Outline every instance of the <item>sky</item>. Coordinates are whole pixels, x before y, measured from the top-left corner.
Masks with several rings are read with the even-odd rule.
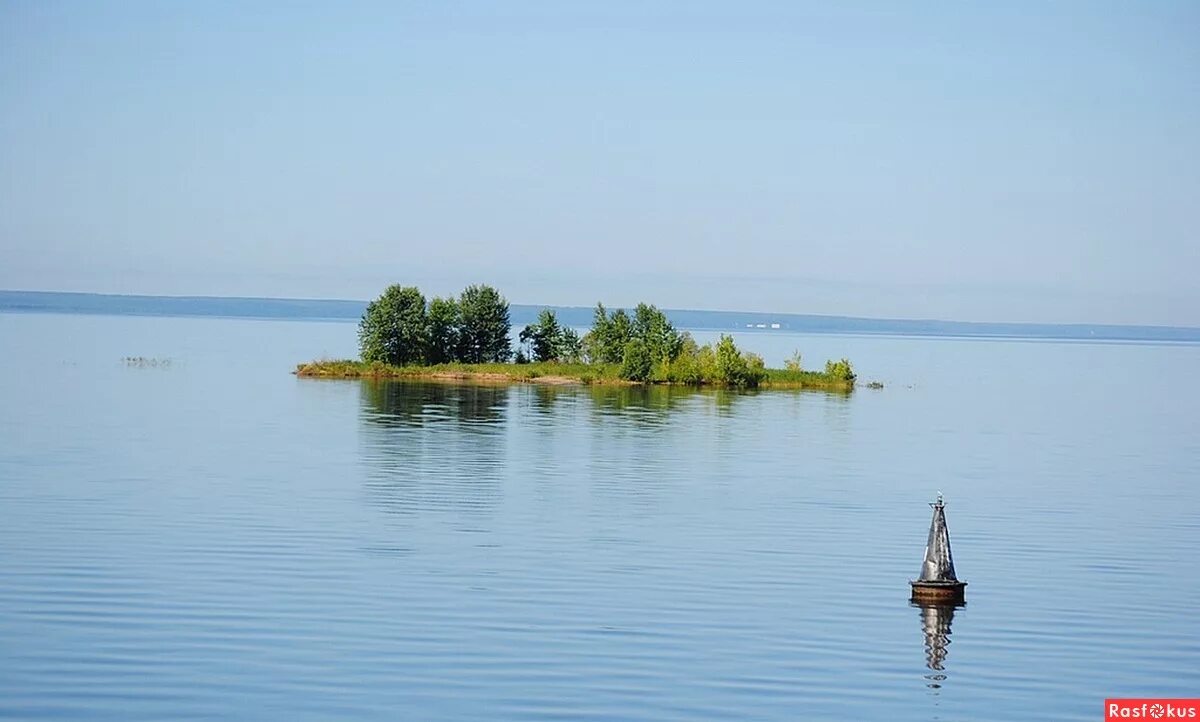
[[[665,307],[985,321],[1200,325],[1200,2],[1181,2],[548,2],[68,2],[19,0],[0,3],[0,289],[367,299],[397,281],[440,296],[479,281],[496,285],[515,303],[622,306],[643,300]]]

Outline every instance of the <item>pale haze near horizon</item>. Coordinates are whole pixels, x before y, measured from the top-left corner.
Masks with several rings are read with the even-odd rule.
[[[369,299],[390,282],[418,285],[429,294],[448,294],[471,282],[492,282],[517,303],[628,305],[643,299],[665,307],[992,321],[1200,325],[1200,3],[805,4],[801,3],[381,3],[315,4],[125,3],[105,5],[11,2],[0,7],[0,289]]]

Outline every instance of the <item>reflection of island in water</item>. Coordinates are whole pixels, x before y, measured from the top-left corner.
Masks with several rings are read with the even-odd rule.
[[[366,469],[366,487],[371,503],[387,513],[396,514],[448,511],[475,513],[491,512],[501,499],[502,481],[508,459],[504,429],[509,416],[512,390],[506,386],[431,384],[368,380],[361,383],[362,455]]]
[[[936,604],[912,602],[912,606],[918,607],[920,611],[922,627],[925,639],[925,647],[926,667],[931,671],[925,677],[930,688],[939,689],[946,678],[945,667],[950,642],[951,626],[956,608],[965,604]]]
[[[449,421],[465,425],[500,426],[505,419],[511,387],[504,385],[455,385],[443,383],[410,383],[399,381],[384,381],[364,380],[361,385],[363,414],[366,421],[380,427],[418,427]]]

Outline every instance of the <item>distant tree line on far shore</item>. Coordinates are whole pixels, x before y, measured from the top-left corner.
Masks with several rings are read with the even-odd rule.
[[[512,351],[509,303],[496,289],[485,285],[468,286],[458,297],[426,299],[418,288],[393,285],[367,306],[359,325],[361,360],[401,366],[413,365],[554,362],[619,367],[619,377],[630,381],[726,385],[736,387],[755,387],[769,376],[761,356],[738,350],[731,336],[722,335],[717,343],[699,346],[689,333],[677,330],[659,308],[641,302],[630,315],[624,308],[610,312],[600,303],[594,311],[592,328],[581,337],[574,329],[559,324],[554,310],[544,309],[535,322],[520,330],[516,352]],[[855,376],[848,360],[826,363],[825,375],[853,384]],[[788,372],[802,374],[798,352],[787,362]]]

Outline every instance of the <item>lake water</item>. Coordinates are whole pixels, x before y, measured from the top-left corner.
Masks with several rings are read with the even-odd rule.
[[[776,364],[797,347],[812,366],[842,355],[886,388],[839,395],[521,386],[479,387],[296,379],[289,372],[299,360],[354,354],[353,323],[16,314],[0,318],[0,717],[39,719],[794,720],[1101,720],[1104,696],[1200,696],[1200,394],[1200,346],[770,334],[742,334],[737,341]],[[923,609],[909,605],[907,580],[918,572],[934,494],[944,492],[958,572],[969,584],[965,608]],[[127,355],[169,360],[159,365],[125,365]]]

